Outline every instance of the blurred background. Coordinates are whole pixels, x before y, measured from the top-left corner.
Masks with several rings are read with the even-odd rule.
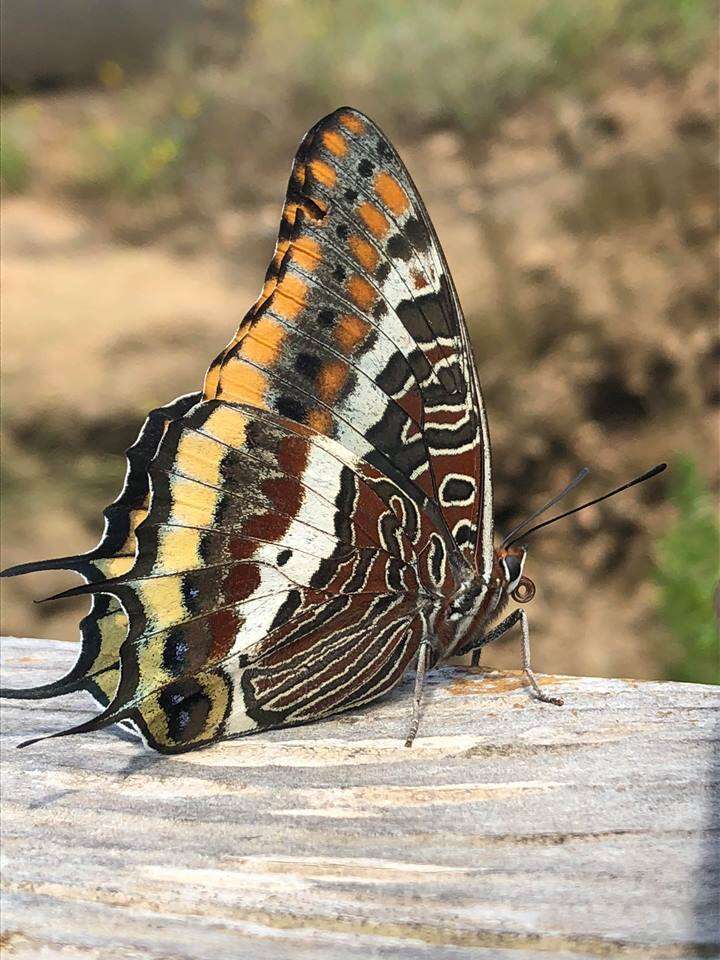
[[[592,470],[578,497],[594,496],[665,458],[673,468],[659,479],[537,535],[526,569],[539,588],[531,608],[536,670],[717,682],[718,648],[712,609],[718,562],[718,336],[717,9],[709,0],[257,0],[4,0],[2,13],[3,565],[89,549],[101,531],[100,511],[118,492],[124,472],[123,453],[150,408],[200,386],[204,371],[257,295],[275,240],[291,157],[300,137],[317,118],[346,102],[373,116],[392,138],[417,182],[444,246],[467,315],[490,416],[500,533],[559,489],[584,464]],[[67,575],[52,573],[3,582],[3,633],[74,640],[86,604],[76,600],[37,606],[31,601],[70,585]],[[492,664],[520,666],[516,644],[487,654]]]

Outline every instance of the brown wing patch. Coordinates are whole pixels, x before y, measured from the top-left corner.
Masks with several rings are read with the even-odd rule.
[[[335,337],[340,347],[350,353],[360,344],[372,329],[371,325],[366,321],[360,317],[354,314],[344,314],[339,319],[335,329]]]
[[[365,201],[358,206],[357,213],[368,229],[377,239],[383,239],[389,231],[390,227],[387,219],[380,209],[369,201]]]
[[[423,288],[429,286],[429,282],[424,273],[421,270],[413,269],[409,272],[413,281],[414,288],[418,290]]]
[[[329,163],[321,160],[312,160],[309,165],[310,170],[315,179],[328,189],[332,189],[335,185],[337,177],[335,170]]]
[[[320,372],[317,385],[320,398],[329,405],[332,405],[347,379],[347,365],[339,361],[324,365]]]
[[[323,409],[315,409],[310,411],[307,421],[309,427],[324,435],[330,435],[332,430],[333,420],[331,413],[327,410]]]
[[[365,125],[360,117],[357,114],[344,112],[339,115],[339,122],[348,130],[357,135],[361,134],[365,129]]]
[[[409,206],[409,200],[406,193],[397,181],[387,172],[381,171],[376,176],[374,180],[374,188],[377,195],[388,208],[397,216],[403,215]]]
[[[379,254],[375,247],[362,237],[356,234],[350,236],[348,242],[351,252],[360,265],[369,273],[373,273],[377,267],[379,260]]]
[[[322,136],[323,143],[327,150],[336,157],[341,158],[345,156],[348,150],[348,144],[346,139],[339,131],[327,130]]]
[[[354,274],[349,279],[347,283],[347,290],[352,300],[360,310],[366,312],[370,310],[377,298],[377,294],[374,288],[365,278],[358,274]]]

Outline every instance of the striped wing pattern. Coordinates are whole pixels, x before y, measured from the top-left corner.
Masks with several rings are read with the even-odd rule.
[[[229,736],[316,719],[372,700],[395,685],[433,627],[434,611],[470,572],[487,578],[492,560],[488,436],[465,324],[439,243],[408,172],[387,139],[367,117],[344,107],[314,126],[301,144],[293,165],[276,249],[260,298],[244,318],[235,337],[208,369],[202,395],[184,398],[150,416],[155,430],[128,471],[137,497],[106,529],[106,550],[64,564],[90,581],[62,595],[92,594],[93,607],[83,629],[83,649],[77,666],[52,692],[89,688],[106,709],[70,732],[81,732],[128,720],[140,728],[149,744],[162,752],[184,751]]]
[[[163,407],[150,412],[135,442],[127,452],[127,467],[124,485],[118,497],[104,512],[105,528],[98,544],[89,553],[18,565],[3,571],[3,577],[50,570],[67,570],[79,574],[87,583],[99,585],[110,578],[122,576],[132,568],[137,546],[136,528],[147,515],[150,497],[148,464],[156,452],[169,422],[187,412],[200,398],[200,393],[180,397]],[[2,695],[8,697],[18,696],[31,699],[45,699],[81,690],[89,691],[104,707],[108,703],[117,686],[119,678],[119,649],[127,634],[127,616],[116,598],[104,593],[93,593],[89,613],[80,623],[81,650],[78,659],[68,674],[54,682],[27,690],[15,691],[3,688]]]
[[[485,516],[491,520],[489,489],[489,440],[465,323],[447,265],[426,210],[399,156],[377,127],[356,111],[341,109],[312,128],[303,140],[293,166],[275,254],[261,296],[243,321],[234,340],[210,367],[205,384],[205,395],[274,408],[312,425],[385,468],[387,460],[439,505],[446,526],[466,558],[479,554],[483,571],[489,574],[492,552],[488,536],[482,543],[475,520],[485,503]]]

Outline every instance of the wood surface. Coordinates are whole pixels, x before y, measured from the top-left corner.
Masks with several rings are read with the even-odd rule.
[[[518,674],[446,667],[430,675],[419,738],[411,750],[402,745],[410,712],[410,679],[386,701],[320,724],[257,735],[178,757],[159,757],[119,730],[51,741],[21,750],[13,749],[22,739],[63,728],[88,715],[89,697],[78,695],[51,702],[5,702],[2,715],[3,957],[21,958],[270,960],[372,958],[431,960],[628,957],[635,958],[719,957],[718,919],[720,842],[720,687],[588,678],[542,677],[542,683],[566,700],[563,709],[531,701]],[[29,686],[61,675],[75,657],[72,645],[10,638],[3,642],[3,683]]]

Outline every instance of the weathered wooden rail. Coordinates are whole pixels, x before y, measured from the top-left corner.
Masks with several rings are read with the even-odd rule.
[[[7,958],[213,958],[218,960],[388,958],[435,960],[626,957],[637,958],[714,957],[720,955],[718,921],[720,842],[720,687],[552,676],[541,680],[566,699],[564,709],[530,701],[519,675],[446,668],[431,676],[419,738],[411,751],[403,746],[411,695],[407,685],[383,703],[325,723],[255,736],[173,759],[151,754],[119,731],[53,741],[18,751],[13,746],[26,737],[58,729],[88,714],[86,697],[70,697],[52,704],[8,702],[3,708],[3,942]],[[3,644],[3,682],[16,687],[55,677],[73,661],[73,648],[58,642],[8,639]]]

